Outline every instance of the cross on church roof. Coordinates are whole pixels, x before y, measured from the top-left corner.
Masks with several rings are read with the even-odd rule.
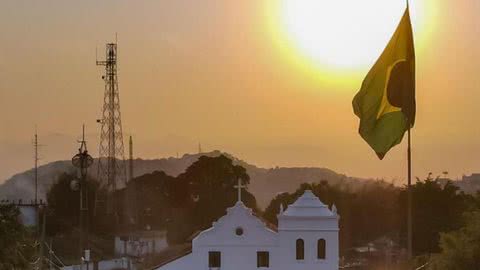
[[[238,191],[238,202],[241,202],[242,201],[241,196],[241,192],[243,188],[245,188],[247,187],[241,184],[241,179],[239,178],[236,180],[238,181],[237,185],[234,186],[234,189],[235,187]]]

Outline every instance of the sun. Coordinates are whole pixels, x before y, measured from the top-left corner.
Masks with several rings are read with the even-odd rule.
[[[363,70],[367,67],[371,66],[381,53],[394,31],[406,7],[406,0],[287,0],[277,0],[275,8],[269,10],[275,13],[273,22],[279,43],[284,50],[292,57],[301,58],[318,69],[328,70],[330,72],[352,72]],[[417,47],[427,35],[431,21],[433,10],[427,8],[435,5],[428,4],[431,0],[416,1],[410,0],[410,9]]]

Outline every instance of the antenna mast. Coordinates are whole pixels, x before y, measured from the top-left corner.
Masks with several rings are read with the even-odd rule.
[[[34,200],[34,204],[37,205],[38,201],[38,162],[40,159],[38,153],[39,147],[41,146],[43,146],[38,143],[38,136],[37,129],[35,126],[35,131],[33,144],[34,148],[34,183],[35,189]]]
[[[104,61],[96,61],[96,65],[105,66],[105,75],[101,77],[105,81],[104,100],[102,115],[102,119],[97,120],[101,125],[97,179],[106,190],[106,196],[96,196],[94,213],[97,214],[100,203],[105,202],[106,210],[107,214],[114,214],[118,221],[119,216],[118,209],[118,205],[114,200],[114,192],[119,188],[126,186],[127,181],[125,160],[120,108],[120,103],[117,72],[117,43],[108,43],[105,50],[106,56]]]
[[[134,176],[133,153],[133,140],[131,135],[129,138],[129,162],[128,164],[129,168],[128,170],[129,174],[128,185],[127,183],[125,202],[127,212],[127,216],[129,223],[129,225],[134,226],[138,223],[137,208],[137,191],[136,184],[133,180]]]
[[[34,154],[35,152],[34,161],[34,172],[35,188],[34,203],[36,206],[38,199],[38,159],[39,161],[38,154],[38,136],[37,131],[35,131],[34,140],[34,144],[33,142],[34,148]]]
[[[134,173],[133,162],[133,143],[132,136],[130,136],[129,139],[129,177],[128,181],[131,181],[133,178]]]

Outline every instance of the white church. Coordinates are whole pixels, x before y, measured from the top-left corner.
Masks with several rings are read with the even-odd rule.
[[[158,270],[231,270],[266,269],[285,270],[339,270],[339,241],[338,237],[339,229],[338,224],[339,218],[335,206],[330,209],[315,196],[311,191],[307,190],[296,202],[289,206],[285,212],[282,206],[278,217],[278,228],[273,229],[253,214],[252,210],[248,208],[239,200],[235,205],[227,210],[227,214],[213,223],[212,227],[198,234],[192,241],[192,250],[185,255],[166,262],[154,268]]]

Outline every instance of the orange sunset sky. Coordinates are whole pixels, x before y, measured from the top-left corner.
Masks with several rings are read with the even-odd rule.
[[[95,47],[102,59],[106,42],[114,41],[118,32],[120,95],[124,136],[134,136],[135,157],[157,158],[196,153],[199,141],[205,151],[219,149],[259,166],[314,166],[325,167],[353,176],[383,178],[403,183],[406,176],[406,141],[393,149],[381,162],[357,133],[358,119],[352,112],[351,101],[365,75],[388,41],[405,9],[405,0],[349,0],[327,1],[314,0],[240,1],[221,0],[103,1],[48,1],[2,0],[0,7],[0,182],[18,172],[31,168],[33,164],[32,138],[37,125],[41,147],[41,164],[61,159],[70,159],[77,151],[82,122],[86,124],[89,150],[96,157],[99,127],[94,121],[100,117],[103,95],[102,67],[95,66]],[[436,175],[447,170],[453,178],[480,171],[480,44],[480,0],[410,0],[417,55],[417,120],[413,132],[413,176],[424,177],[430,171]]]

